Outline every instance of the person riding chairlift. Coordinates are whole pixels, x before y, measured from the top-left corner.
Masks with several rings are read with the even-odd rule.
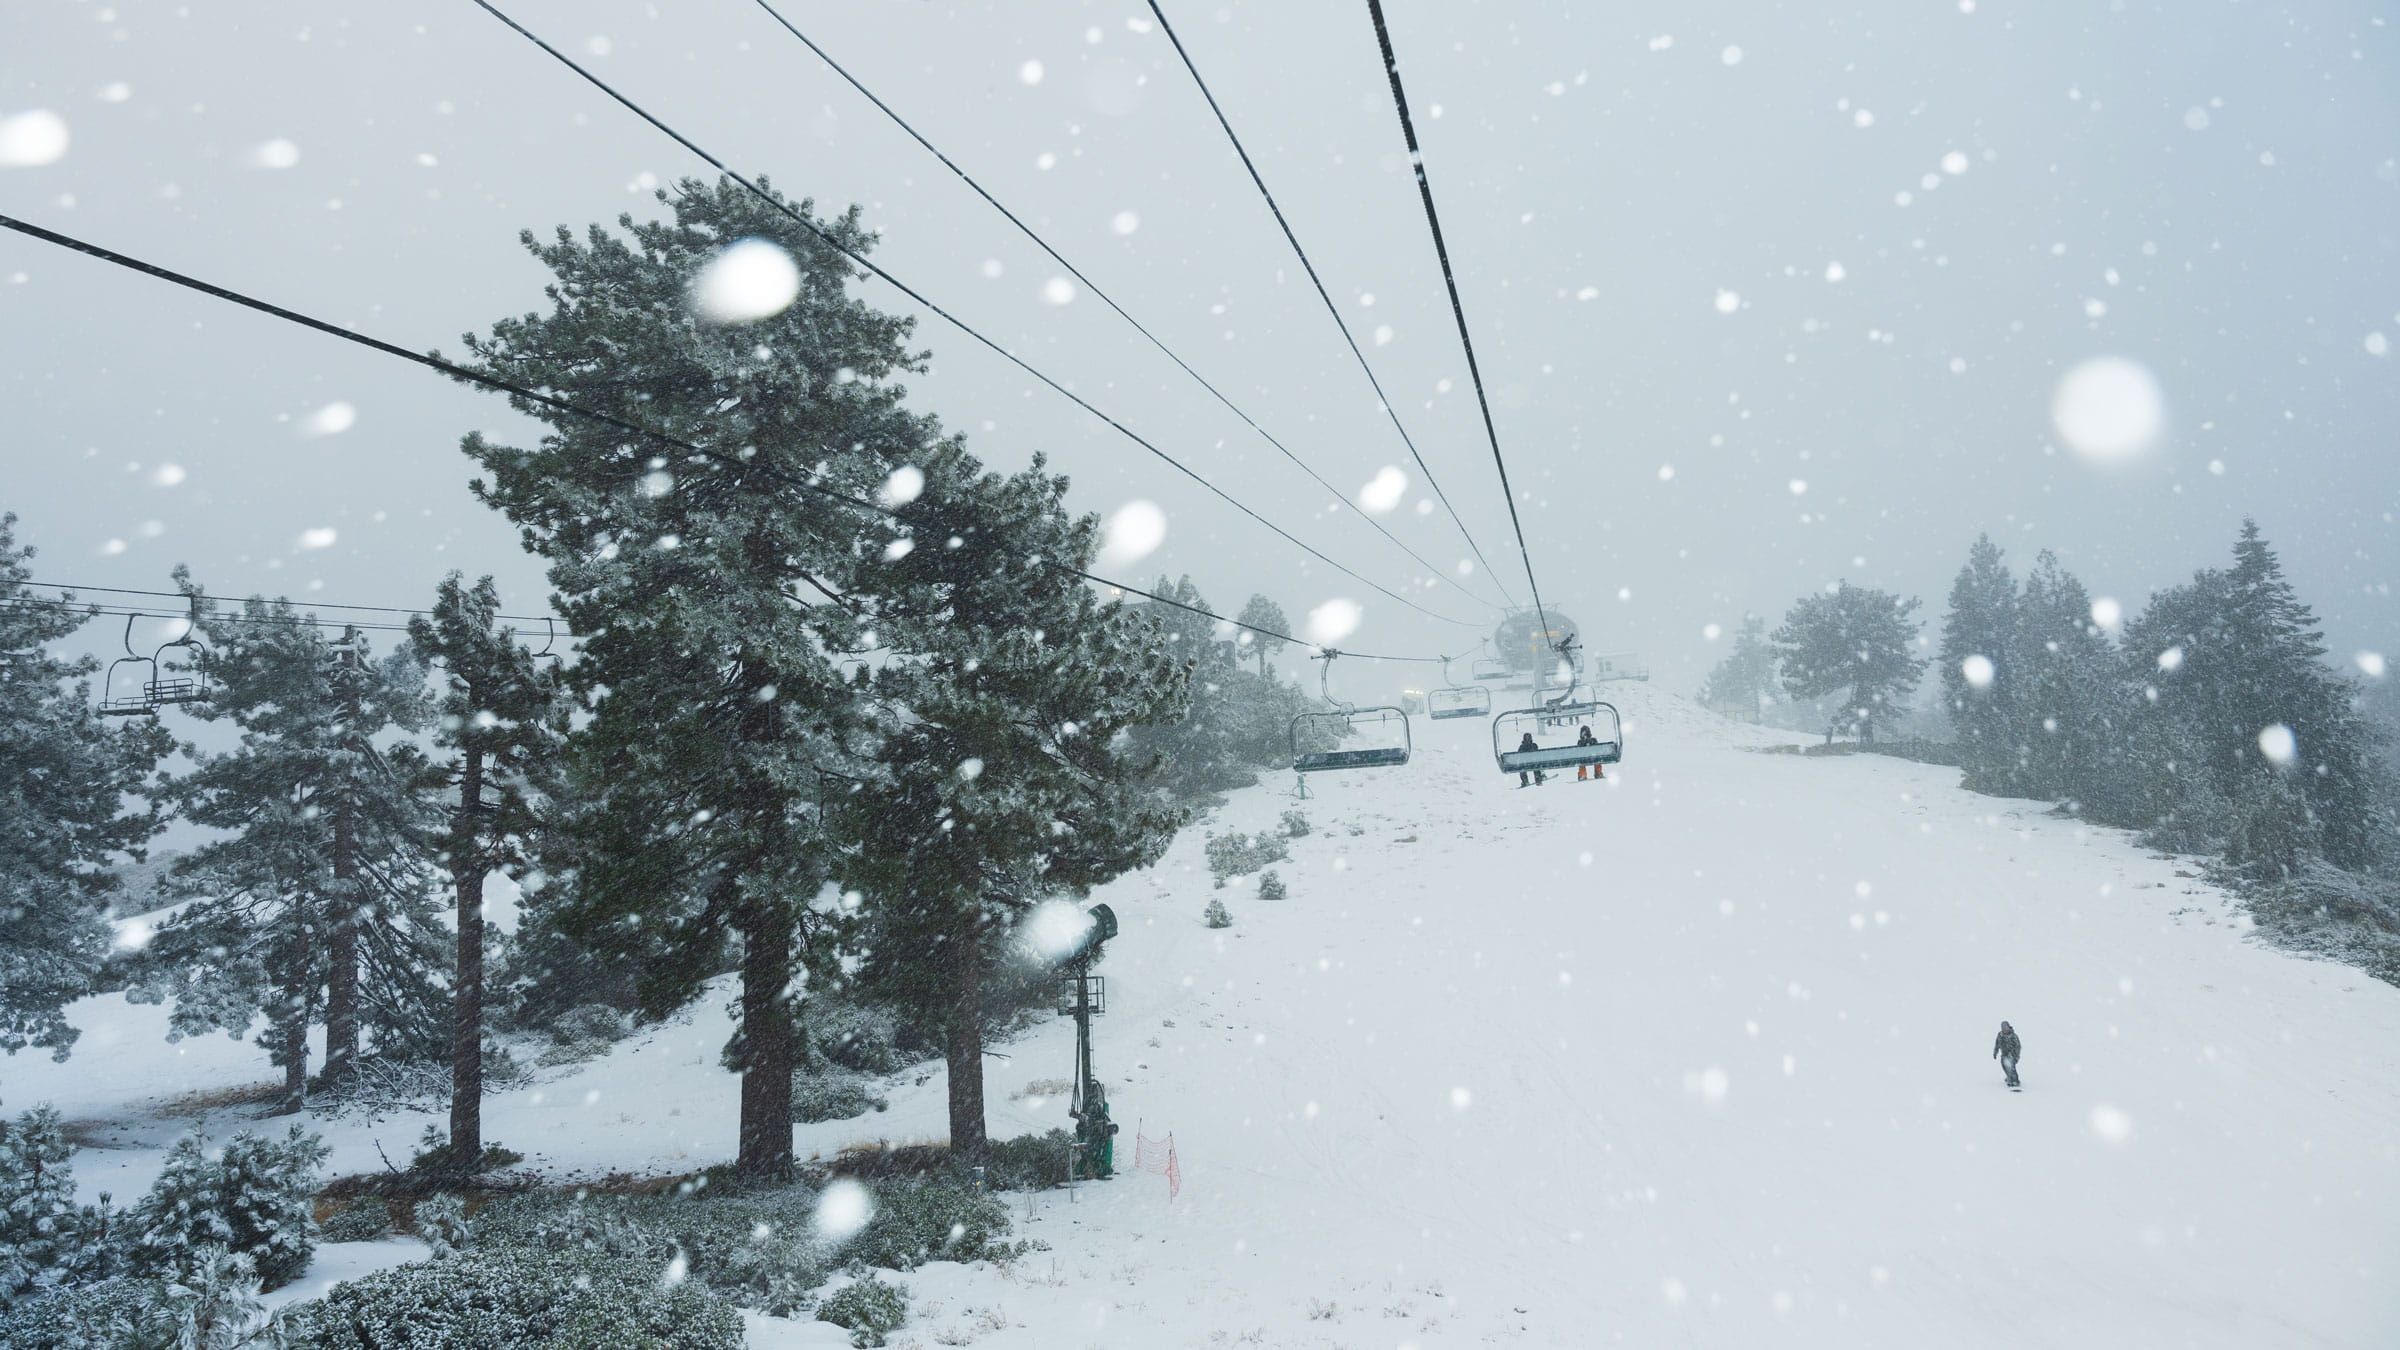
[[[1579,728],[1579,735],[1576,745],[1580,748],[1600,745],[1590,726],[1586,725]],[[1595,781],[1604,780],[1604,765],[1594,764],[1589,766],[1591,780]],[[1578,765],[1578,781],[1584,781],[1586,776],[1586,766]]]
[[[1547,782],[1543,772],[1538,768],[1530,771],[1520,771],[1520,788]],[[1531,731],[1527,731],[1523,736],[1517,749],[1518,754],[1537,751],[1542,748],[1537,744]]]

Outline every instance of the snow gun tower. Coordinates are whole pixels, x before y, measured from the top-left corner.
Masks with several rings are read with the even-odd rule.
[[[1069,1113],[1075,1122],[1075,1151],[1071,1165],[1072,1175],[1103,1179],[1113,1175],[1113,1138],[1119,1127],[1111,1120],[1104,1089],[1092,1066],[1092,1018],[1105,1014],[1105,977],[1092,973],[1106,942],[1119,934],[1119,922],[1108,904],[1098,904],[1086,912],[1090,922],[1063,957],[1064,972],[1058,990],[1058,1012],[1074,1017],[1076,1028],[1076,1066]]]

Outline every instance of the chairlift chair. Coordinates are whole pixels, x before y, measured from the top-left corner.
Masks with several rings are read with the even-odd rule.
[[[151,701],[150,692],[157,684],[158,667],[155,657],[140,656],[131,646],[131,635],[136,616],[128,615],[124,638],[125,656],[113,660],[107,670],[96,711],[102,717],[156,716],[157,705]],[[147,674],[129,670],[124,678],[131,683],[132,693],[120,697],[115,692],[120,686],[120,667],[147,668]]]
[[[1444,720],[1488,716],[1492,707],[1489,689],[1480,685],[1441,687],[1428,692],[1429,717],[1433,720]]]
[[[1474,660],[1471,667],[1471,679],[1478,683],[1503,683],[1508,680],[1511,673],[1507,663],[1495,657],[1481,657]]]
[[[212,695],[211,683],[202,664],[208,649],[196,639],[197,617],[196,612],[180,636],[163,644],[154,652],[152,660],[153,675],[145,687],[145,696],[152,709],[162,706],[206,702]],[[187,667],[172,667],[167,664],[166,653],[170,648],[182,648],[194,654],[192,664]]]
[[[1399,767],[1408,763],[1414,746],[1407,712],[1397,706],[1379,705],[1362,708],[1332,700],[1329,689],[1329,668],[1340,652],[1327,647],[1315,659],[1321,661],[1320,692],[1332,710],[1301,713],[1293,718],[1289,730],[1293,769],[1301,777],[1300,791],[1305,796],[1305,774],[1334,770]],[[1363,732],[1372,743],[1358,748],[1341,748],[1341,738]],[[1312,748],[1329,740],[1335,745],[1330,749]]]
[[[1618,710],[1606,702],[1561,703],[1507,711],[1492,719],[1493,746],[1498,767],[1505,774],[1619,763],[1624,742]],[[1592,729],[1596,743],[1544,745],[1543,739],[1553,728],[1567,726]],[[1537,746],[1530,751],[1518,748],[1529,733]],[[1572,720],[1553,720],[1569,714]]]

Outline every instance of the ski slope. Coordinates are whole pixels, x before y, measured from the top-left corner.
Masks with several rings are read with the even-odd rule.
[[[2220,894],[2115,833],[1955,789],[1956,771],[1873,757],[1814,759],[1754,752],[1787,736],[1734,726],[1646,686],[1615,685],[1629,752],[1607,781],[1520,789],[1493,769],[1485,721],[1419,722],[1408,768],[1316,776],[1281,903],[1257,900],[1249,878],[1212,893],[1201,830],[1269,830],[1291,802],[1288,775],[1236,795],[1159,864],[1097,892],[1121,914],[1097,1053],[1131,1164],[1135,1130],[1176,1141],[1182,1194],[1148,1174],[1015,1200],[1021,1234],[1049,1245],[1010,1267],[936,1265],[910,1275],[921,1342],[994,1345],[1650,1346],[2395,1346],[2400,1326],[2400,989],[2258,944]],[[486,1130],[557,1175],[687,1170],[731,1155],[737,1085],[715,1065],[727,1024],[715,1001],[583,1064],[494,1097]],[[82,1127],[82,1188],[137,1195],[186,1117],[158,1114],[178,1094],[270,1079],[260,1051],[224,1040],[161,1045],[159,1011],[96,998],[78,1009],[88,1036],[71,1063],[0,1062],[7,1109],[54,1097]],[[1070,1072],[1070,1029],[1052,1023],[989,1062],[995,1134],[1065,1125],[1063,1102],[1024,1089]],[[889,1112],[801,1129],[802,1157],[863,1140],[940,1138],[943,1082],[929,1065],[896,1080]],[[324,1123],[337,1171],[375,1169],[434,1116]],[[837,1346],[834,1327],[750,1317],[753,1346]],[[2025,1037],[2024,1093],[2005,1091],[1989,1047],[2002,1017]],[[297,1288],[407,1254],[398,1243],[341,1254]],[[1237,924],[1209,931],[1199,913],[1221,894]]]

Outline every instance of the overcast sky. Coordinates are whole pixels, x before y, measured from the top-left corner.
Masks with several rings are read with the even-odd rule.
[[[2392,560],[2400,529],[2400,39],[2389,4],[2037,0],[1560,4],[1395,0],[1387,8],[1544,598],[1582,623],[1593,651],[1640,650],[1672,687],[1690,689],[1723,650],[1703,635],[1842,577],[1923,597],[1933,623],[1972,537],[1989,530],[2019,565],[2053,547],[2095,592],[2127,602],[2223,559],[2244,513],[2259,517],[2337,654],[2400,648]],[[0,3],[0,128],[18,158],[44,158],[38,108],[65,122],[64,156],[0,170],[0,210],[424,350],[543,302],[516,232],[658,211],[646,189],[707,168],[469,3]],[[412,606],[450,569],[497,573],[512,613],[546,606],[540,567],[467,491],[463,431],[526,435],[503,405],[413,367],[11,234],[0,235],[0,495],[47,580],[151,588],[180,560],[217,592]],[[785,13],[1326,478],[1350,494],[1393,465],[1411,485],[1384,523],[1450,574],[1469,549],[1425,486],[1172,50],[1139,3],[782,0]],[[1155,501],[1170,530],[1137,574],[1186,573],[1226,612],[1263,590],[1295,614],[1338,596],[1366,606],[1354,649],[1458,652],[1489,627],[1494,579],[1520,602],[1527,591],[1363,4],[1345,0],[1167,4],[1438,477],[1497,570],[1423,593],[1439,624],[1330,573],[929,314],[916,333],[937,366],[911,393],[1000,467],[1046,452],[1087,511]],[[830,209],[862,203],[884,266],[1328,554],[1400,591],[1422,570],[1304,477],[1088,294],[1053,304],[1055,266],[748,0],[521,0],[502,6],[730,163]],[[2102,356],[2139,362],[2163,397],[2156,443],[2111,460],[2071,449],[2052,415],[2063,375]],[[1347,669],[1359,694],[1423,675]],[[878,282],[871,303],[913,308]]]

